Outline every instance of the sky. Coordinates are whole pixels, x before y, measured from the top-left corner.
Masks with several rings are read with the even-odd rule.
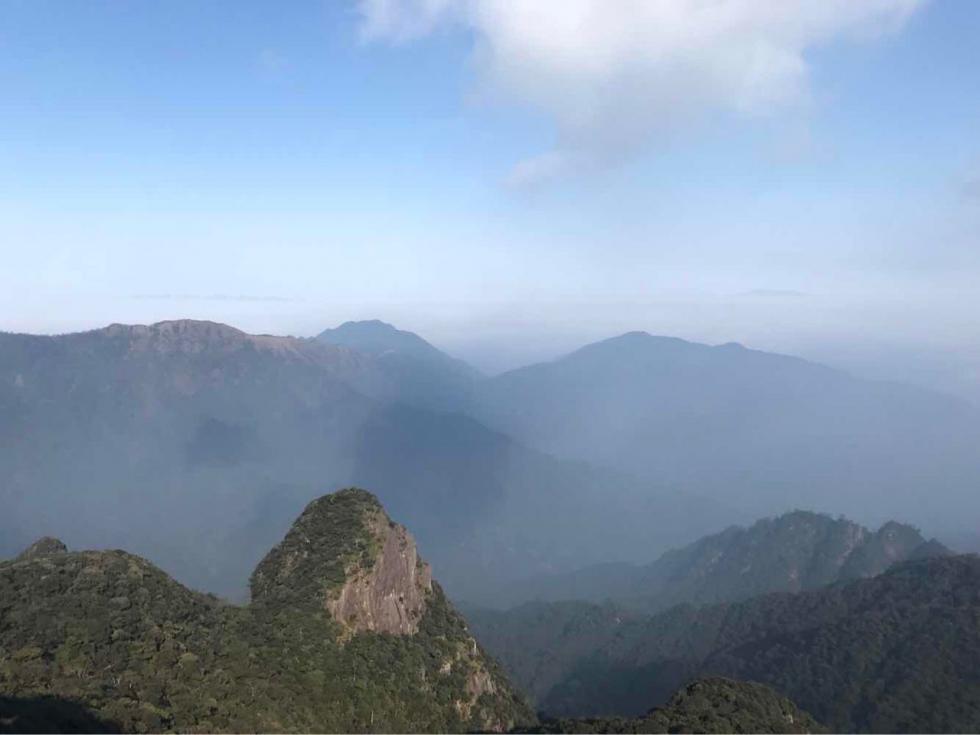
[[[716,343],[729,341],[821,359],[878,377],[906,379],[980,397],[980,3],[970,0],[786,0],[573,0],[518,3],[499,0],[399,0],[260,2],[0,0],[0,330],[52,333],[173,318],[214,319],[251,331],[310,335],[348,319],[381,318],[417,332],[492,371],[559,354],[584,342],[634,329]]]

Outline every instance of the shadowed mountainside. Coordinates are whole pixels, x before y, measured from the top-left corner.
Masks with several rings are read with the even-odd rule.
[[[980,729],[980,561],[974,556],[948,556],[904,562],[875,577],[797,593],[776,593],[739,602],[701,607],[682,605],[652,616],[631,615],[615,608],[584,603],[532,603],[505,613],[467,613],[476,636],[503,664],[516,682],[535,697],[541,710],[555,716],[640,715],[652,704],[663,702],[679,686],[697,676],[716,675],[761,682],[787,696],[834,731],[901,732],[972,732]]]
[[[531,732],[550,733],[818,733],[827,731],[807,713],[768,687],[755,683],[715,677],[697,680],[687,685],[673,695],[663,707],[656,708],[639,718],[609,718],[561,719],[547,721]]]
[[[27,697],[9,697],[0,695],[0,733],[117,733],[122,731],[118,724],[98,717],[85,705],[57,697],[49,696]]]

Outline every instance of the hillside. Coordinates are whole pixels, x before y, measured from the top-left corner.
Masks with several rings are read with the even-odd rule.
[[[845,373],[796,358],[748,349],[736,344],[711,346],[633,332],[586,346],[560,359],[507,372],[483,383],[473,412],[481,421],[533,447],[559,456],[579,458],[710,497],[756,517],[799,507],[840,513],[876,524],[893,517],[914,518],[932,533],[969,530],[963,516],[980,514],[980,459],[974,449],[980,442],[980,410],[966,402],[907,386],[858,379]]]
[[[279,545],[256,568],[252,581],[253,602],[238,608],[184,588],[147,561],[122,551],[69,553],[49,544],[0,567],[0,705],[27,728],[35,722],[62,727],[132,731],[431,731],[502,730],[533,722],[533,715],[473,639],[418,555],[412,538],[403,527],[391,522],[374,496],[359,490],[345,490],[312,502]]]
[[[186,320],[148,325],[116,325],[90,332],[58,336],[0,335],[0,505],[0,554],[12,555],[42,534],[55,534],[74,547],[122,547],[151,559],[186,584],[228,596],[243,598],[250,570],[283,534],[299,511],[325,487],[372,486],[390,511],[410,525],[449,589],[464,596],[479,594],[481,578],[505,581],[514,575],[559,570],[620,558],[642,558],[717,526],[725,510],[622,475],[556,459],[528,448],[466,416],[427,409],[395,400],[385,357],[318,340],[252,335],[224,325]]]
[[[612,601],[631,609],[651,612],[682,603],[702,604],[739,600],[774,591],[798,592],[840,581],[873,576],[904,560],[951,553],[936,540],[927,541],[916,528],[890,520],[874,532],[847,519],[803,511],[796,511],[774,518],[761,520],[749,527],[734,526],[679,549],[668,551],[650,565],[605,565],[561,575],[539,576],[511,585],[500,593],[500,607],[506,607],[506,602],[575,600]]]
[[[656,708],[639,718],[606,718],[562,719],[547,721],[532,731],[546,733],[818,733],[825,732],[823,727],[789,700],[763,685],[715,677],[696,680],[675,693],[663,707]]]
[[[473,631],[490,652],[499,658],[517,683],[536,696],[539,708],[554,716],[639,715],[695,676],[717,675],[759,682],[775,688],[834,731],[903,732],[972,732],[980,729],[980,561],[974,556],[948,556],[905,562],[878,576],[797,593],[776,593],[740,602],[695,608],[685,604],[652,616],[631,616],[611,608],[585,604],[533,604],[505,613],[469,614]]]

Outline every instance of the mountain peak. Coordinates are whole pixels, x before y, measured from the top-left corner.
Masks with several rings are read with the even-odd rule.
[[[318,335],[317,339],[323,342],[344,346],[374,355],[394,352],[418,357],[431,358],[437,356],[449,359],[424,339],[415,333],[398,329],[394,325],[378,320],[365,320],[363,321],[348,321],[335,328],[325,330]]]
[[[337,329],[351,329],[355,328],[363,330],[374,330],[380,332],[401,332],[404,330],[400,330],[390,323],[377,319],[372,319],[368,320],[353,320],[342,323]]]
[[[21,561],[68,552],[67,546],[61,540],[49,536],[45,536],[36,541],[16,557],[17,561]]]
[[[417,334],[399,329],[381,320],[347,321],[336,328],[324,330],[315,340],[319,343],[348,349],[373,357],[382,371],[387,377],[398,400],[423,407],[441,410],[456,410],[467,401],[473,386],[473,381],[481,376],[476,369],[438,349]]]
[[[404,527],[390,520],[377,498],[367,491],[351,487],[320,498],[308,505],[279,545],[275,547],[257,567],[251,581],[253,600],[258,603],[323,608],[349,633],[368,631],[403,635],[417,632],[432,586],[431,569],[419,556],[414,539]]]
[[[677,337],[654,335],[648,332],[640,330],[634,330],[586,345],[573,352],[572,355],[595,353],[605,353],[612,350],[635,349],[646,349],[660,347],[697,347],[702,346]]]

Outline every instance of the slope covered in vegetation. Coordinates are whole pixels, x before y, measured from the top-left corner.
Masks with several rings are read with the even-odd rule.
[[[675,693],[663,707],[653,709],[642,717],[632,718],[617,717],[549,720],[534,731],[546,733],[815,733],[826,732],[823,727],[789,700],[764,685],[716,677],[695,680]]]
[[[389,554],[414,554],[414,543],[402,527],[390,522],[376,499],[365,491],[346,490],[313,502],[284,541],[255,571],[255,601],[246,607],[235,607],[185,588],[145,560],[122,551],[40,553],[0,564],[0,693],[27,714],[42,712],[57,729],[86,729],[85,723],[102,722],[125,731],[430,731],[501,730],[533,722],[533,714],[489,658],[485,656],[435,581],[422,585],[412,632],[386,632],[350,619],[338,620],[330,606],[352,580],[368,581]],[[387,576],[385,590],[397,598],[420,580]],[[82,704],[89,720],[67,706],[44,709],[29,704],[53,700]],[[384,531],[394,533],[401,546],[385,544]]]
[[[505,613],[469,615],[476,633],[520,685],[535,696],[541,710],[555,716],[640,715],[692,678],[710,674],[760,682],[781,692],[835,731],[914,732],[980,731],[980,559],[972,555],[919,559],[899,565],[879,576],[799,593],[775,593],[745,601],[697,608],[685,604],[650,617],[631,617],[614,608],[584,604],[530,605]]]

